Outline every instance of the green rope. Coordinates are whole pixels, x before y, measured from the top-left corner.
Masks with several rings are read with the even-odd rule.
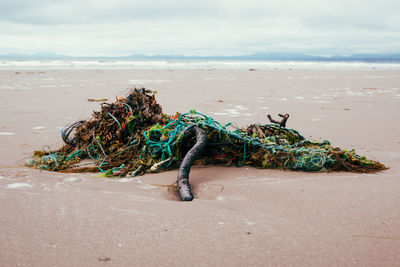
[[[133,116],[133,111],[130,105],[129,105],[125,103],[117,103],[120,104],[124,105],[129,108],[130,112],[130,116]]]
[[[76,157],[77,157],[83,153],[83,152],[82,150],[78,150],[74,152],[65,159],[64,162],[68,161]]]
[[[102,173],[108,172],[106,171],[108,170],[103,170],[101,167],[104,165],[109,165],[109,163],[106,163],[104,162],[100,164],[98,168]]]
[[[112,172],[117,171],[125,167],[125,164],[122,164],[118,167],[113,169],[103,170],[102,167],[104,165],[109,165],[109,163],[104,162],[100,164],[98,168],[99,168],[99,170],[103,173],[109,173],[110,171]]]
[[[109,112],[108,111],[108,115],[110,115],[117,123],[122,130],[122,127],[118,120]]]
[[[310,141],[305,138],[296,130],[281,127],[275,124],[254,125],[260,127],[265,136],[261,137],[258,133],[259,129],[250,133],[230,122],[224,125],[210,117],[193,109],[187,113],[183,113],[175,119],[169,119],[165,125],[155,125],[143,132],[145,145],[141,141],[140,136],[132,135],[124,146],[117,151],[109,152],[109,159],[123,154],[134,147],[143,146],[133,155],[138,155],[139,160],[129,164],[125,162],[133,176],[143,172],[150,166],[167,159],[172,159],[162,166],[167,169],[180,160],[182,150],[188,146],[182,143],[185,136],[185,132],[192,127],[196,126],[206,131],[209,142],[214,143],[215,147],[211,149],[206,157],[206,164],[213,163],[233,164],[239,166],[251,163],[257,166],[267,168],[281,168],[294,170],[313,171],[329,170],[334,168],[339,169],[347,169],[343,162],[357,162],[358,166],[370,166],[377,163],[358,156],[354,150],[349,151],[332,148],[329,141],[325,140],[321,142]],[[52,153],[37,157],[27,163],[40,169],[55,170],[70,166],[70,160],[87,156],[95,159],[92,154],[96,153],[95,142],[88,146],[79,149],[67,156],[60,152]],[[111,176],[117,171],[125,167],[124,163],[116,168],[102,169],[110,163],[104,162],[106,155],[94,131],[93,138],[103,153],[104,157],[98,168],[105,176]],[[124,103],[118,103],[128,107],[130,112],[129,119],[133,116],[132,108]],[[109,112],[111,118],[122,128],[122,124]]]
[[[246,160],[252,156],[255,148],[263,148],[277,158],[279,153],[284,153],[286,158],[282,158],[282,167],[297,170],[304,170],[309,171],[322,170],[327,166],[332,166],[334,161],[329,155],[325,148],[330,146],[329,141],[317,142],[312,142],[306,139],[295,130],[284,128],[274,124],[269,124],[259,125],[262,127],[267,127],[274,135],[261,140],[257,136],[252,137],[236,126],[234,130],[231,131],[226,128],[233,123],[222,125],[211,117],[196,111],[193,108],[190,112],[181,114],[176,120],[171,120],[164,126],[157,125],[144,132],[146,140],[146,144],[153,148],[153,153],[161,153],[161,160],[172,156],[171,144],[176,144],[179,135],[193,125],[203,128],[217,131],[220,140],[225,140],[233,146],[237,146],[238,141],[242,146],[243,153],[241,162],[236,166],[242,166],[246,164]],[[290,161],[290,155],[294,155],[292,159]],[[289,144],[294,141],[298,141],[293,144]],[[288,137],[291,141],[287,140]]]

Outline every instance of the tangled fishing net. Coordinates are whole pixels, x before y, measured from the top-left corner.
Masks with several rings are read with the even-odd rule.
[[[65,145],[57,151],[35,151],[33,158],[27,160],[26,165],[45,170],[68,172],[101,172],[106,176],[134,176],[156,171],[172,169],[179,167],[186,154],[196,143],[196,138],[193,134],[193,128],[205,133],[205,147],[196,158],[195,164],[204,165],[233,165],[238,166],[249,165],[261,168],[274,168],[307,171],[335,171],[374,172],[386,169],[384,165],[359,155],[353,150],[343,150],[331,146],[329,141],[318,142],[307,140],[296,130],[283,127],[277,124],[253,124],[242,130],[231,123],[223,125],[208,116],[193,110],[187,113],[170,116],[163,113],[161,106],[155,101],[155,92],[143,89],[132,89],[126,97],[117,99],[115,103],[101,103],[101,111],[95,112],[90,120],[76,122],[64,128],[61,132]]]

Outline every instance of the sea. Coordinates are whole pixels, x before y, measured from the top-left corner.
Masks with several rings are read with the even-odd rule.
[[[256,60],[226,60],[214,59],[210,60],[200,59],[142,59],[120,58],[69,58],[0,58],[0,70],[34,70],[59,69],[63,70],[70,69],[148,69],[186,69],[199,70],[222,69],[239,69],[261,70],[282,69],[311,70],[313,69],[324,70],[386,70],[400,70],[400,62],[374,62],[352,61],[278,61]]]

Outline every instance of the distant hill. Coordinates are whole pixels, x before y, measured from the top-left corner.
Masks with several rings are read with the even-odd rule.
[[[400,61],[400,54],[380,54],[382,55],[376,54],[353,54],[355,55],[347,56],[339,56],[341,55],[334,56],[329,59],[332,61],[357,61],[376,62],[396,62]]]
[[[220,56],[216,55],[212,56],[193,56],[171,55],[154,55],[150,56],[138,54],[128,56],[128,58],[137,59],[171,59],[214,60],[260,60],[283,61],[333,61],[353,61],[376,62],[400,62],[400,54],[358,54],[347,56],[338,55],[332,56],[318,56],[296,53],[257,53],[253,54],[234,56]]]
[[[400,62],[400,54],[357,54],[346,56],[341,55],[327,56],[320,56],[297,53],[256,53],[247,55],[229,56],[221,56],[217,55],[207,56],[195,56],[173,55],[152,55],[134,54],[129,56],[115,57],[72,57],[70,56],[52,53],[38,53],[34,54],[6,54],[0,55],[0,58],[15,59],[41,59],[62,58],[85,59],[105,59],[103,60],[112,59],[141,59],[150,60],[154,59],[171,60],[255,60],[278,61],[316,61],[335,62],[339,61],[354,62],[358,61],[365,62]]]

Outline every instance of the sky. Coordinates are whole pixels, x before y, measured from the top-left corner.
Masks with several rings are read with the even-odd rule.
[[[41,53],[46,52],[76,56],[125,56],[133,54],[160,55],[170,54],[207,56],[214,55],[243,55],[255,53],[301,53],[315,55],[347,55],[360,53],[375,54],[400,53],[400,0],[394,0],[204,0],[196,1],[186,0],[0,0],[0,54],[17,53]]]

